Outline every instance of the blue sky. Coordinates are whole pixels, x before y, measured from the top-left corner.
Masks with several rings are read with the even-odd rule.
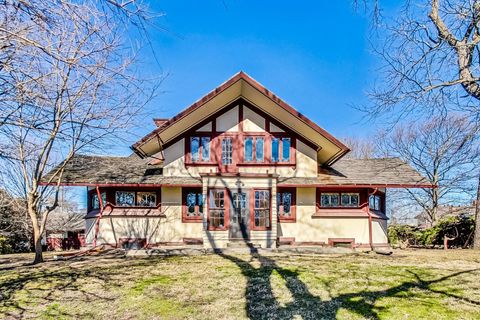
[[[147,106],[146,115],[131,142],[153,129],[152,117],[171,117],[226,80],[241,69],[337,137],[352,136],[365,136],[374,131],[373,125],[365,122],[361,113],[351,107],[356,104],[367,104],[368,100],[365,94],[375,79],[375,71],[378,66],[378,59],[371,52],[370,37],[372,33],[370,17],[361,10],[355,10],[351,1],[305,1],[300,5],[285,1],[152,1],[150,5],[155,12],[162,12],[166,15],[156,21],[164,30],[150,30],[150,38],[157,60],[153,56],[150,50],[144,50],[143,61],[147,66],[144,72],[156,76],[162,74],[167,75],[160,89],[162,93]],[[389,10],[393,9],[385,5],[382,9]]]
[[[336,137],[355,136],[367,136],[375,131],[375,125],[364,120],[363,115],[351,105],[368,104],[366,93],[375,79],[375,72],[378,67],[378,58],[371,53],[370,39],[373,33],[371,19],[363,10],[354,10],[353,1],[304,1],[300,4],[284,1],[241,1],[237,0],[197,1],[152,1],[150,5],[153,11],[166,14],[155,22],[165,30],[149,29],[151,48],[145,48],[142,53],[143,70],[146,76],[167,75],[160,89],[162,93],[148,104],[140,126],[135,130],[128,143],[132,143],[153,129],[152,117],[171,117],[241,70],[247,73]],[[113,152],[121,155],[129,155],[128,144]],[[388,12],[396,9],[392,5],[382,2],[382,9]]]

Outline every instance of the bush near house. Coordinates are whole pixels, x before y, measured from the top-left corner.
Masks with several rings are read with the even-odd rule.
[[[473,243],[473,239],[474,221],[473,217],[466,215],[460,215],[453,217],[446,217],[439,220],[435,226],[423,230],[417,227],[408,225],[390,225],[388,228],[388,233],[389,241],[392,245],[396,245],[405,247],[412,246],[434,247],[438,246],[443,247],[444,243],[444,237],[446,236],[453,239],[449,241],[449,247],[462,248],[471,247]]]

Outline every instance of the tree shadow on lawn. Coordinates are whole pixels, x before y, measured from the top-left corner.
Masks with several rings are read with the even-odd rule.
[[[418,274],[408,271],[415,277],[415,281],[406,281],[398,285],[385,290],[371,291],[365,291],[353,293],[341,294],[329,300],[324,301],[310,292],[307,286],[299,277],[299,273],[280,267],[274,259],[260,255],[255,248],[250,247],[251,257],[250,261],[243,260],[237,257],[217,251],[217,254],[223,258],[233,262],[239,267],[243,275],[248,280],[245,293],[246,299],[246,314],[251,319],[291,319],[300,316],[304,319],[336,319],[339,309],[346,309],[360,316],[371,319],[380,319],[378,312],[384,308],[375,305],[377,300],[387,297],[401,297],[402,293],[406,293],[414,289],[418,289],[461,300],[474,305],[480,305],[480,301],[467,298],[445,291],[432,288],[432,285],[460,275],[474,272],[480,269],[461,271],[432,280],[422,280]],[[275,297],[272,289],[271,276],[274,270],[284,279],[286,286],[292,297],[292,301],[283,305]],[[256,260],[261,264],[258,268],[251,263]]]

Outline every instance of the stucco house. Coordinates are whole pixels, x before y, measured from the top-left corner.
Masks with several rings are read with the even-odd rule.
[[[342,159],[350,150],[337,139],[243,72],[238,73],[171,119],[154,119],[156,129],[131,146],[133,154],[127,157],[106,157],[78,155],[66,167],[62,180],[62,185],[88,186],[88,212],[86,216],[86,243],[92,245],[105,244],[126,247],[147,247],[167,245],[194,245],[209,248],[223,248],[242,243],[264,248],[273,248],[279,246],[345,246],[360,248],[388,246],[385,207],[386,188],[398,188],[431,187],[421,175],[397,158],[357,160]]]

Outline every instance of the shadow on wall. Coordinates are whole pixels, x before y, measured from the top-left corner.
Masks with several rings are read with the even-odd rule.
[[[408,271],[415,277],[415,281],[406,281],[398,285],[385,290],[373,291],[366,291],[339,295],[329,300],[323,300],[319,297],[312,294],[305,283],[300,278],[298,272],[286,269],[279,266],[274,259],[260,254],[257,249],[246,243],[250,249],[250,258],[244,260],[238,257],[224,253],[220,250],[215,251],[217,255],[232,262],[239,267],[247,282],[245,291],[246,303],[246,313],[249,319],[295,319],[299,316],[304,319],[336,319],[339,309],[346,309],[368,319],[380,319],[378,312],[379,307],[374,305],[378,299],[389,297],[395,297],[412,290],[423,290],[468,302],[474,305],[480,306],[480,301],[466,298],[447,291],[434,288],[435,284],[460,275],[480,270],[476,269],[457,272],[431,281],[422,280],[416,273]],[[292,298],[291,302],[285,304],[278,301],[273,292],[271,280],[271,276],[274,271],[282,277]],[[330,293],[331,287],[330,282],[324,282],[325,286]],[[214,240],[209,238],[209,242]]]

